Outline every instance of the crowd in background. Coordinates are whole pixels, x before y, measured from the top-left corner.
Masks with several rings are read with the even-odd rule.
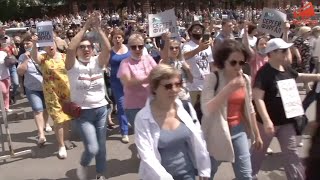
[[[129,143],[129,128],[135,129],[135,141],[141,161],[139,173],[142,179],[195,179],[196,175],[203,179],[213,179],[221,162],[232,162],[235,175],[237,179],[255,179],[272,138],[278,137],[283,154],[287,179],[305,179],[305,170],[298,156],[298,147],[304,144],[295,136],[299,134],[294,125],[294,119],[286,119],[281,102],[277,96],[275,81],[292,78],[305,83],[304,89],[309,93],[303,103],[304,110],[319,96],[315,85],[311,88],[307,82],[320,81],[320,76],[314,73],[320,57],[320,26],[308,24],[297,25],[290,23],[291,14],[295,7],[280,9],[289,15],[281,38],[275,38],[262,32],[258,32],[257,26],[262,10],[253,9],[239,10],[227,10],[219,9],[190,12],[188,10],[176,12],[179,29],[179,37],[172,38],[170,33],[164,33],[161,37],[149,38],[147,16],[139,11],[133,13],[83,12],[75,14],[30,19],[23,21],[8,21],[0,25],[1,84],[6,110],[10,112],[10,103],[14,104],[19,93],[25,93],[33,110],[38,132],[38,144],[41,148],[46,143],[45,132],[53,129],[47,124],[49,115],[53,121],[58,147],[58,158],[67,159],[67,150],[76,147],[69,139],[70,121],[74,120],[84,145],[84,150],[77,173],[79,179],[87,179],[87,167],[93,158],[96,158],[97,179],[103,179],[106,169],[106,128],[114,128],[115,123],[111,119],[110,113],[116,110],[121,136],[121,142]],[[37,38],[35,24],[43,20],[52,20],[54,28],[54,45],[42,48],[36,48]],[[79,106],[82,112],[76,116],[66,113],[63,109],[66,101],[73,102],[72,106]],[[24,28],[30,28],[18,30],[10,37],[5,33],[8,28]],[[247,146],[249,137],[253,141],[252,148]]]

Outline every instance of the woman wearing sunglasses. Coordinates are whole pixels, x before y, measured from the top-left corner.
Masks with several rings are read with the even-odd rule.
[[[174,39],[170,39],[171,34],[170,32],[163,34],[163,40],[164,38],[165,42],[164,48],[162,52],[163,57],[162,58],[161,63],[168,64],[174,67],[180,71],[183,84],[183,86],[179,94],[179,98],[182,100],[190,100],[190,95],[186,87],[186,82],[192,83],[193,81],[193,76],[191,72],[190,67],[186,62],[183,57],[181,50],[181,42],[178,42],[180,41]]]
[[[92,159],[95,157],[96,161],[96,179],[103,180],[105,179],[104,174],[106,170],[106,122],[108,111],[107,106],[108,102],[105,98],[105,86],[103,76],[103,70],[109,61],[111,48],[110,44],[101,27],[98,12],[94,12],[86,22],[84,26],[71,41],[68,48],[65,68],[67,69],[70,82],[71,97],[71,101],[81,107],[81,115],[75,119],[75,121],[85,148],[80,161],[80,166],[77,170],[77,175],[80,180],[86,180],[88,167]],[[98,56],[94,56],[93,45],[91,41],[84,37],[85,33],[90,27],[100,36],[101,42],[101,51]]]
[[[208,179],[210,175],[210,160],[209,156],[199,123],[195,126],[193,120],[197,115],[191,104],[189,106],[190,112],[187,112],[181,101],[177,98],[182,86],[182,83],[180,71],[169,65],[164,64],[160,64],[152,70],[149,76],[150,88],[152,95],[147,101],[144,107],[137,115],[135,121],[135,142],[141,159],[139,173],[141,179],[146,180],[152,179],[157,180],[163,179],[168,180],[195,180],[195,170],[196,168],[201,179]]]
[[[141,34],[132,34],[128,40],[128,44],[131,53],[130,57],[122,61],[119,68],[117,75],[120,79],[124,89],[124,106],[128,121],[133,127],[134,121],[136,115],[139,110],[144,107],[146,101],[149,94],[149,87],[148,76],[151,70],[157,65],[153,58],[149,55],[143,55],[144,44],[144,40]]]
[[[248,142],[248,138],[254,139],[254,144],[257,149],[262,148],[262,142],[256,121],[254,107],[253,109],[251,94],[251,84],[248,76],[242,73],[242,67],[248,59],[249,55],[245,48],[240,42],[233,40],[227,40],[219,46],[215,52],[214,62],[216,67],[218,68],[217,72],[211,74],[206,77],[201,97],[201,103],[203,115],[202,122],[202,127],[211,159],[211,179],[213,179],[219,165],[224,161],[233,163],[233,167],[236,179],[245,180],[252,179],[252,170]]]

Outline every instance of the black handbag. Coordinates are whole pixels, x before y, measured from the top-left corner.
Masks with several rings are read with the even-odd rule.
[[[306,115],[301,115],[303,116],[298,116],[290,119],[294,120],[293,121],[294,127],[297,135],[300,135],[298,136],[302,135],[303,132],[308,123],[309,120],[308,119]]]

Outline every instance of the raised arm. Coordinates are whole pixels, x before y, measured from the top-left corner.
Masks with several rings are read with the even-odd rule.
[[[32,37],[33,47],[31,51],[31,59],[32,59],[38,64],[42,63],[41,62],[41,57],[38,51],[37,45],[38,39],[37,35],[33,35]]]
[[[206,49],[210,46],[211,42],[207,41],[209,42],[202,42],[200,39],[199,44],[199,46],[193,50],[186,52],[184,52],[183,56],[184,56],[186,60],[190,59],[202,51]]]
[[[242,40],[242,42],[244,45],[249,51],[251,55],[254,55],[255,52],[254,51],[250,46],[248,36],[248,29],[247,20],[245,23],[244,32]]]
[[[81,41],[81,40],[85,34],[88,29],[89,29],[91,25],[92,17],[90,17],[86,22],[82,29],[74,36],[69,44],[68,48],[67,49],[65,65],[65,67],[68,71],[69,70],[73,67],[76,59],[76,51]]]
[[[171,33],[169,32],[165,33],[162,36],[162,38],[165,42],[163,50],[161,50],[162,59],[161,63],[168,63],[169,59],[169,53],[170,43],[170,39]]]
[[[93,19],[94,19],[92,24],[95,31],[98,33],[102,40],[101,45],[101,52],[98,57],[100,67],[102,67],[107,66],[107,65],[109,62],[110,54],[111,50],[111,46],[109,40],[103,31],[101,27],[101,21],[99,18],[100,14],[97,12],[95,12],[94,15]]]

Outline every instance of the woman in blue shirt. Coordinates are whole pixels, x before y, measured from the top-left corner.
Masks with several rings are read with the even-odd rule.
[[[128,121],[124,111],[124,105],[123,107],[124,100],[124,96],[123,87],[121,83],[119,77],[118,79],[117,74],[121,61],[129,57],[130,57],[130,52],[128,48],[123,44],[125,35],[123,31],[119,30],[114,30],[111,35],[111,38],[113,46],[111,52],[110,59],[109,63],[111,68],[110,79],[111,86],[113,95],[114,95],[117,106],[117,114],[120,127],[121,131],[122,139],[120,140],[124,143],[129,143],[128,132]]]
[[[48,131],[52,130],[48,122],[48,114],[46,110],[45,102],[44,97],[42,85],[43,78],[38,66],[30,57],[30,52],[33,47],[32,39],[31,35],[28,35],[24,38],[23,42],[26,52],[19,57],[19,63],[17,71],[20,76],[24,76],[24,85],[27,98],[31,106],[33,111],[34,117],[38,131],[38,137],[39,135],[38,144],[39,146],[43,146],[45,144],[46,140],[44,132],[44,127]]]

